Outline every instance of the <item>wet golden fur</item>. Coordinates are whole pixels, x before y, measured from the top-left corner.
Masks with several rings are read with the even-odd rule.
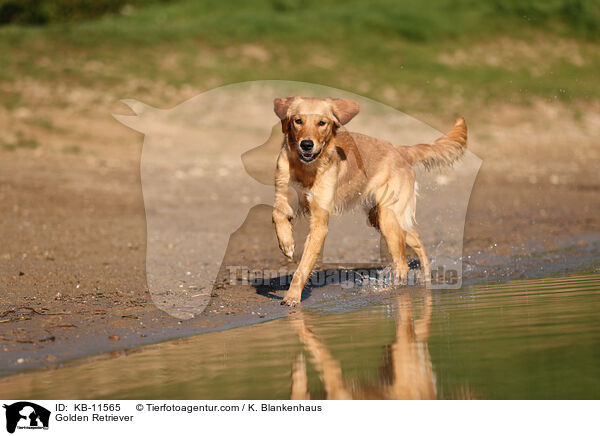
[[[275,112],[281,120],[284,139],[276,167],[275,182],[276,187],[273,219],[280,248],[287,257],[292,259],[295,247],[292,231],[292,220],[299,211],[308,213],[310,230],[299,265],[284,301],[288,305],[300,304],[302,290],[312,270],[323,245],[330,215],[357,204],[361,204],[367,213],[370,224],[379,229],[384,237],[393,260],[394,278],[406,283],[408,268],[405,253],[405,244],[411,245],[420,259],[423,281],[430,282],[429,262],[422,242],[414,226],[416,201],[414,164],[422,164],[428,167],[451,164],[460,158],[466,147],[467,129],[463,118],[458,118],[452,130],[431,144],[420,144],[413,146],[395,146],[388,142],[357,133],[346,132],[342,126],[359,113],[359,105],[351,100],[290,97],[274,101]],[[296,189],[300,194],[300,203],[296,211],[292,206],[290,189]],[[301,141],[312,141],[313,147],[309,153],[301,147]]]

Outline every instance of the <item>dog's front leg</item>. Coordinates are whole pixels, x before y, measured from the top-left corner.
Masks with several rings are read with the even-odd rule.
[[[302,291],[312,271],[323,245],[328,229],[329,213],[323,209],[313,212],[311,207],[310,226],[309,234],[307,237],[302,257],[298,267],[293,277],[290,287],[286,296],[283,301],[284,304],[293,305],[300,303]]]
[[[288,259],[292,260],[295,247],[291,221],[294,215],[294,211],[289,200],[289,182],[290,178],[289,163],[287,156],[283,150],[278,158],[275,176],[275,198],[273,212],[272,216],[276,231],[279,247],[283,253]]]
[[[333,196],[335,189],[334,181],[327,183],[327,177],[323,177],[325,180],[321,186],[313,187],[313,196],[309,200],[308,204],[310,213],[309,228],[309,233],[306,240],[301,260],[292,280],[289,291],[281,304],[294,305],[301,303],[301,295],[306,282],[312,271],[324,243],[328,230],[328,223],[333,204]]]

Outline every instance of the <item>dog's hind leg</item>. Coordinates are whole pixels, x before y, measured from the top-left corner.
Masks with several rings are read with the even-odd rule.
[[[395,169],[392,174],[382,181],[377,188],[373,190],[377,208],[376,216],[378,221],[378,226],[386,242],[393,261],[394,283],[407,284],[408,273],[409,269],[405,253],[406,237],[406,232],[412,229],[414,222],[415,199],[414,188],[414,176],[411,168],[409,172],[401,169]]]
[[[429,263],[424,245],[418,233],[414,230],[409,230],[406,234],[406,241],[409,246],[415,251],[419,259],[421,266],[423,283],[427,285],[431,283],[431,275]]]
[[[394,283],[406,284],[409,269],[405,253],[405,247],[404,232],[399,223],[397,218],[397,214],[390,208],[385,206],[379,206],[377,215],[378,219],[378,225],[381,232],[384,237],[393,261],[393,265]]]

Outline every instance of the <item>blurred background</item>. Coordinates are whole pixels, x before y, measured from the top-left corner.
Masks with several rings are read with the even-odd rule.
[[[401,1],[376,0],[372,2],[313,0],[189,1],[179,0],[0,0],[1,74],[4,107],[9,110],[38,103],[23,88],[28,81],[51,94],[53,106],[67,105],[80,91],[80,103],[134,96],[158,105],[168,105],[206,89],[233,82],[277,78],[314,82],[357,92],[410,112],[442,114],[459,110],[466,115],[497,104],[531,105],[537,102],[557,102],[571,106],[573,118],[580,119],[584,109],[574,106],[579,103],[594,104],[600,93],[595,77],[599,68],[600,4],[594,0],[461,0]],[[28,145],[32,137],[22,140]]]
[[[494,123],[510,128],[501,134],[504,142],[528,134],[534,143],[547,133],[549,124],[567,123],[575,142],[583,138],[572,130],[598,129],[589,112],[598,112],[600,56],[600,3],[594,0],[460,0],[344,2],[308,0],[197,1],[173,0],[0,0],[0,71],[1,113],[0,148],[5,151],[38,149],[38,153],[84,154],[119,143],[123,128],[109,120],[111,111],[126,111],[118,99],[135,98],[159,107],[170,107],[210,88],[241,81],[276,79],[306,81],[348,90],[381,101],[421,119],[444,131],[457,113],[485,127],[477,133],[484,141],[499,135]],[[568,169],[555,168],[553,174],[529,174],[527,178],[566,182]],[[540,150],[531,144],[520,149],[523,154],[538,156]],[[549,135],[549,139],[566,132],[562,125]],[[591,157],[584,152],[575,156],[585,163]],[[487,152],[473,142],[473,146],[484,158]],[[93,134],[92,124],[100,128]],[[565,157],[553,154],[553,160]]]

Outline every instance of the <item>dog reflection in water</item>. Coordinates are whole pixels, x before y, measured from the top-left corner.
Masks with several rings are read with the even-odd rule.
[[[350,383],[344,383],[340,362],[333,357],[325,345],[309,327],[301,311],[292,321],[296,330],[323,382],[327,399],[436,399],[436,385],[428,345],[432,311],[431,293],[427,291],[424,296],[423,310],[419,319],[413,319],[412,305],[410,295],[403,293],[396,302],[396,331],[395,340],[388,349],[378,384]],[[291,400],[309,399],[306,365],[301,353],[292,368],[292,379]]]

